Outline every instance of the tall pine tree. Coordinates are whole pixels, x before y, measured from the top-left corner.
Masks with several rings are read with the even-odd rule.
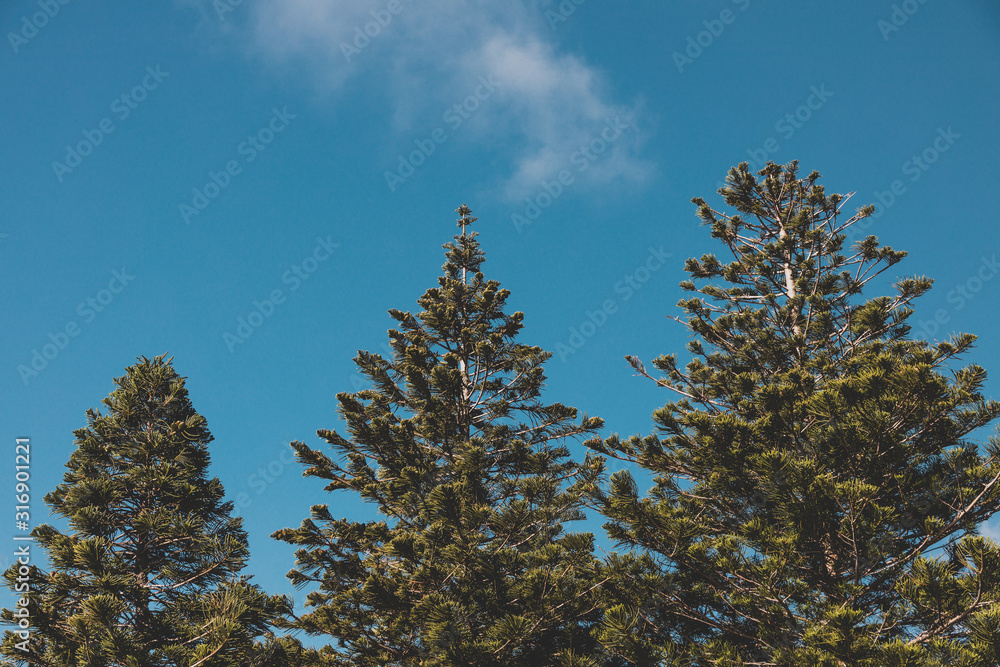
[[[268,627],[292,612],[288,598],[267,595],[238,575],[248,556],[247,536],[217,478],[208,478],[210,432],[205,419],[193,409],[184,381],[164,356],[142,358],[115,381],[116,389],[103,402],[108,414],[89,409],[87,427],[75,431],[76,443],[62,484],[44,498],[53,513],[67,520],[72,531],[66,535],[50,525],[40,525],[31,533],[52,564],[48,572],[32,564],[29,579],[30,639],[25,653],[21,638],[8,631],[0,648],[8,664],[60,667],[245,667],[249,665],[283,665],[296,650],[295,641],[273,638]],[[18,574],[16,563],[3,575],[12,590]],[[3,620],[12,621],[12,612],[4,609]]]
[[[912,276],[895,282],[896,295],[860,300],[862,290],[906,255],[867,238],[845,251],[846,229],[873,212],[870,206],[844,217],[848,196],[826,195],[816,172],[800,180],[795,161],[784,167],[770,163],[754,177],[744,163],[730,171],[721,195],[736,214],[721,213],[696,197],[699,217],[732,256],[727,262],[708,254],[685,265],[692,279],[680,285],[694,296],[679,303],[694,339],[687,345],[695,360],[680,369],[674,355],[661,356],[652,363],[663,375],[655,380],[678,397],[654,414],[658,435],[586,443],[602,454],[638,464],[655,475],[655,488],[642,499],[628,471],[612,474],[609,487],[594,487],[593,500],[607,518],[609,535],[631,551],[611,557],[608,592],[621,603],[608,608],[602,638],[610,650],[638,665],[994,666],[1000,663],[1000,555],[997,544],[977,535],[977,526],[1000,510],[1000,441],[977,444],[968,437],[1000,415],[1000,404],[982,398],[985,370],[974,365],[954,370],[953,361],[972,347],[975,336],[963,334],[933,344],[910,338],[911,302],[931,288],[930,279]],[[651,377],[637,358],[627,358],[640,374]]]
[[[595,417],[576,421],[576,410],[559,404],[541,404],[542,364],[551,354],[516,342],[524,314],[503,312],[509,293],[479,271],[485,257],[470,226],[476,220],[465,205],[458,209],[461,232],[447,245],[443,277],[418,300],[422,312],[388,311],[400,328],[389,331],[391,358],[360,351],[355,361],[373,388],[337,395],[348,436],[326,429],[317,432],[334,450],[335,459],[298,441],[292,444],[308,475],[328,480],[327,491],[349,491],[376,505],[384,519],[365,523],[333,518],[327,505],[316,505],[300,528],[277,531],[274,537],[298,546],[296,568],[288,575],[297,586],[317,585],[306,601],[312,610],[301,618],[297,627],[337,642],[315,657],[317,664],[364,666],[408,665],[497,666],[598,664],[594,630],[600,614],[598,598],[600,563],[593,555],[593,535],[563,532],[563,523],[581,518],[582,485],[591,472],[568,460],[567,437],[594,433],[603,423]]]

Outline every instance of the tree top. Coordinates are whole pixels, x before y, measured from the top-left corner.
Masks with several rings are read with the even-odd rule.
[[[456,211],[461,216],[457,221],[457,226],[462,227],[462,235],[464,236],[466,232],[466,227],[478,220],[478,218],[471,215],[472,211],[464,202]]]

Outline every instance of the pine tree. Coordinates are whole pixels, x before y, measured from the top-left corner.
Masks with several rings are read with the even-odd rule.
[[[910,338],[911,301],[930,290],[931,280],[917,276],[897,280],[894,295],[860,300],[862,289],[905,257],[870,236],[844,251],[845,230],[873,212],[868,205],[847,218],[842,211],[850,196],[826,195],[816,172],[800,180],[795,161],[784,167],[770,163],[754,177],[744,163],[730,171],[720,194],[736,214],[719,213],[697,197],[698,215],[733,257],[726,263],[709,254],[685,263],[691,279],[680,284],[694,296],[681,302],[694,359],[681,370],[673,354],[656,358],[657,382],[678,396],[654,414],[658,435],[586,442],[601,454],[632,462],[654,475],[655,487],[641,500],[630,472],[618,472],[592,491],[593,502],[609,520],[605,527],[617,544],[636,550],[610,558],[608,593],[620,603],[608,607],[602,638],[610,650],[638,665],[996,666],[1000,655],[1000,548],[976,529],[1000,509],[1000,441],[976,442],[968,437],[1000,415],[1000,405],[981,396],[986,372],[976,364],[954,370],[953,361],[971,348],[976,337],[964,333],[934,344]],[[639,359],[627,357],[638,373],[652,379]]]
[[[314,657],[316,664],[352,666],[417,665],[421,666],[595,665],[600,563],[594,556],[591,533],[563,533],[562,523],[581,518],[582,487],[591,472],[568,460],[567,438],[594,433],[603,422],[585,416],[577,423],[575,408],[539,402],[547,351],[515,342],[524,314],[503,312],[509,293],[479,271],[485,257],[470,225],[476,220],[465,205],[459,208],[461,233],[447,244],[443,277],[417,301],[422,312],[388,311],[400,328],[389,331],[391,358],[360,351],[354,360],[372,388],[337,396],[349,437],[327,429],[317,432],[334,450],[338,461],[297,441],[292,444],[308,475],[328,480],[327,491],[349,491],[376,505],[385,518],[365,523],[333,518],[326,504],[314,506],[300,528],[277,531],[275,538],[297,545],[296,566],[288,575],[296,586],[318,585],[306,600],[311,610],[297,625],[311,634],[332,637],[337,643]]]
[[[248,556],[247,537],[218,479],[208,477],[210,435],[205,418],[193,409],[183,378],[176,373],[170,359],[159,356],[151,360],[143,357],[115,381],[116,389],[103,402],[108,414],[87,410],[88,426],[75,431],[76,443],[61,485],[44,497],[53,513],[67,520],[73,532],[65,534],[48,524],[34,528],[32,551],[42,550],[52,563],[49,572],[31,564],[29,604],[31,626],[27,653],[16,646],[24,639],[8,631],[0,648],[10,664],[52,667],[244,667],[248,665],[282,665],[296,650],[295,641],[272,636],[268,626],[292,611],[288,598],[267,595],[238,575]],[[17,574],[17,563],[3,575],[12,590]],[[3,619],[12,622],[12,610],[3,610]]]

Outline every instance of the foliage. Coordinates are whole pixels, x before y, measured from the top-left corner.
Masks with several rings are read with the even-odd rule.
[[[327,505],[317,505],[298,529],[279,530],[274,537],[299,546],[296,568],[288,574],[296,586],[317,585],[306,601],[313,611],[301,617],[298,628],[335,639],[337,646],[313,655],[320,665],[592,665],[598,648],[592,631],[600,616],[597,595],[600,573],[591,534],[563,532],[562,523],[582,518],[580,485],[591,472],[568,460],[565,438],[595,432],[603,423],[585,416],[577,423],[575,410],[557,403],[544,405],[539,399],[544,379],[542,364],[551,354],[516,342],[524,314],[503,312],[509,293],[479,271],[485,257],[470,225],[476,220],[465,205],[458,209],[461,232],[447,245],[443,277],[418,300],[422,312],[388,311],[400,328],[389,331],[392,358],[360,351],[355,360],[373,388],[337,395],[349,436],[329,430],[318,431],[340,458],[339,462],[299,442],[291,443],[309,475],[328,480],[327,491],[350,491],[377,505],[384,519],[365,523],[333,518]]]
[[[183,381],[163,355],[151,360],[143,357],[115,381],[116,389],[103,402],[108,414],[89,409],[87,427],[75,431],[76,442],[63,483],[44,497],[53,513],[67,520],[73,532],[66,534],[47,524],[34,528],[32,551],[45,551],[52,565],[49,571],[30,565],[30,639],[24,652],[16,645],[24,639],[8,630],[0,650],[8,659],[3,664],[105,667],[232,667],[258,664],[281,665],[278,654],[295,654],[295,641],[271,637],[265,645],[255,639],[270,634],[269,626],[291,612],[289,599],[265,594],[238,574],[248,557],[247,537],[217,478],[207,478],[210,435],[205,418],[194,410]],[[3,574],[8,586],[14,590],[19,571],[17,562]],[[3,610],[3,620],[12,622],[13,610]]]
[[[679,302],[694,338],[687,347],[695,359],[680,369],[674,355],[659,356],[652,364],[663,374],[655,381],[679,397],[654,413],[659,435],[587,442],[598,453],[636,463],[655,475],[655,488],[641,500],[629,471],[614,473],[608,486],[592,487],[592,501],[607,518],[609,536],[637,553],[615,554],[609,562],[609,592],[620,604],[609,607],[601,637],[610,650],[638,665],[995,665],[1000,659],[1000,551],[995,543],[977,535],[977,526],[1000,510],[1000,443],[994,437],[981,450],[968,436],[1000,415],[1000,404],[981,397],[986,372],[975,364],[948,374],[951,362],[970,349],[976,337],[966,334],[933,344],[909,338],[910,301],[930,290],[931,280],[916,275],[895,282],[896,295],[860,300],[862,289],[906,256],[868,237],[845,251],[846,229],[872,212],[870,205],[844,220],[843,209],[850,196],[826,195],[816,172],[800,180],[795,161],[784,167],[770,163],[754,177],[744,163],[730,171],[720,194],[736,214],[720,213],[696,197],[699,217],[733,257],[727,263],[710,254],[686,262],[691,279],[680,285],[693,296]],[[637,358],[627,358],[639,374],[651,377]]]

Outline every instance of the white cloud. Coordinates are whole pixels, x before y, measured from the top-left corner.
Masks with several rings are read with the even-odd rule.
[[[1000,544],[1000,519],[994,518],[980,525],[980,534],[985,537],[987,537]]]
[[[254,19],[257,43],[269,57],[290,67],[305,63],[313,80],[333,91],[373,87],[370,93],[392,103],[392,130],[398,135],[391,140],[408,145],[411,133],[441,125],[443,112],[474,94],[481,77],[492,77],[502,85],[465,118],[454,140],[502,149],[510,158],[509,172],[502,189],[512,201],[537,188],[540,180],[570,166],[570,155],[599,136],[607,119],[617,116],[632,118],[631,126],[578,178],[588,183],[605,183],[618,178],[641,181],[653,170],[653,164],[637,156],[643,136],[640,106],[614,100],[606,87],[606,76],[579,56],[558,52],[538,4],[514,1],[502,4],[483,0],[398,0],[396,15],[389,12],[390,1],[346,0],[272,0],[255,5]]]

